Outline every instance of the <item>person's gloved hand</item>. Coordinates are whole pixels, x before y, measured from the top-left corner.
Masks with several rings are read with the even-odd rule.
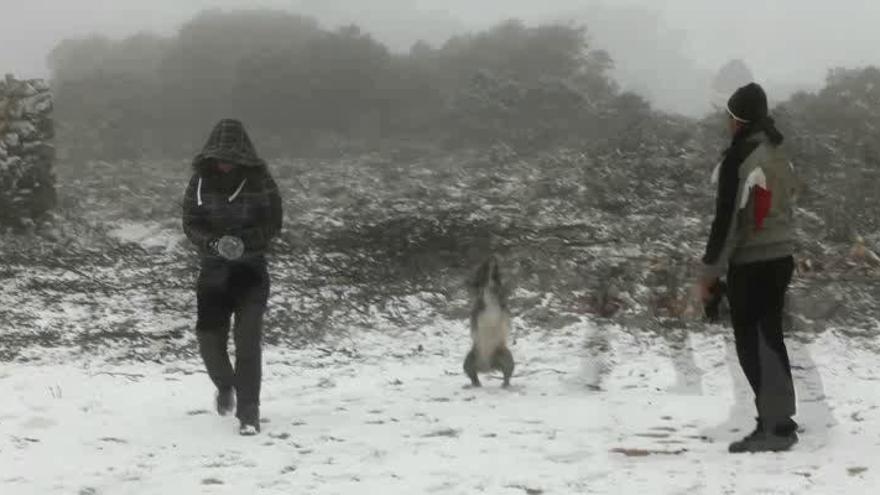
[[[696,291],[700,301],[704,304],[712,300],[714,287],[719,283],[719,277],[711,277],[701,276],[697,278],[696,287]]]
[[[239,237],[228,235],[223,236],[214,240],[209,243],[209,248],[220,256],[228,260],[235,260],[240,258],[244,252],[244,243]]]

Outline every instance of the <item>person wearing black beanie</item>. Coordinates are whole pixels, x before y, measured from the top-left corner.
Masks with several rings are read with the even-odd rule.
[[[702,263],[702,272],[698,282],[699,295],[707,305],[716,297],[722,274],[727,276],[726,287],[739,362],[755,394],[757,426],[750,435],[729,445],[732,453],[788,450],[798,442],[798,426],[792,418],[796,411],[796,401],[789,359],[783,336],[782,320],[785,296],[793,274],[793,249],[794,243],[793,210],[796,182],[794,171],[782,148],[784,139],[769,114],[767,96],[759,84],[751,83],[736,90],[727,103],[728,122],[732,140],[716,172],[717,192],[714,218]]]
[[[783,135],[778,131],[772,118],[769,113],[767,96],[762,87],[756,83],[750,83],[735,91],[728,101],[727,106],[727,111],[730,118],[732,132],[735,137],[746,137],[757,132],[763,132],[770,143],[775,146],[781,145],[784,140]]]

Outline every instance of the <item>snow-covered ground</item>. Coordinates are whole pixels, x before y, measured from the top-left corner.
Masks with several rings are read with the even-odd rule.
[[[463,322],[444,322],[398,335],[380,329],[350,332],[347,337],[301,350],[267,348],[262,409],[265,421],[262,435],[250,439],[236,435],[234,419],[213,414],[211,387],[197,360],[168,364],[109,364],[96,357],[54,364],[3,363],[0,373],[0,494],[217,494],[228,493],[329,494],[573,494],[872,493],[880,483],[880,400],[876,354],[830,331],[808,344],[790,341],[799,392],[802,441],[791,453],[730,456],[725,446],[752,427],[749,394],[725,328],[673,338],[597,326],[586,320],[553,333],[521,332],[512,348],[518,365],[511,390],[501,390],[499,377],[485,379],[483,389],[468,389],[460,367],[468,342]]]

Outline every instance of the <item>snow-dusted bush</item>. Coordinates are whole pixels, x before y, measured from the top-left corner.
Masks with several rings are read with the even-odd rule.
[[[64,151],[77,158],[114,160],[161,156],[179,158],[191,155],[215,119],[225,116],[241,117],[262,141],[262,153],[279,156],[338,156],[343,152],[383,149],[403,143],[428,143],[447,147],[480,146],[501,142],[523,150],[544,149],[554,144],[594,140],[621,132],[633,118],[642,119],[649,105],[633,95],[622,96],[608,74],[613,64],[609,54],[591,48],[585,27],[556,24],[530,26],[512,20],[481,32],[456,37],[436,48],[419,42],[409,54],[396,54],[355,26],[331,30],[308,18],[273,11],[209,12],[198,15],[171,38],[143,34],[122,40],[92,37],[62,41],[49,57]]]
[[[880,231],[880,202],[876,198],[876,192],[880,184],[880,69],[873,66],[861,69],[837,69],[829,72],[826,87],[815,93],[798,93],[777,109],[783,128],[790,140],[789,145],[795,163],[806,184],[804,203],[813,208],[826,222],[825,235],[831,240],[841,242],[853,242],[856,235],[872,235]]]

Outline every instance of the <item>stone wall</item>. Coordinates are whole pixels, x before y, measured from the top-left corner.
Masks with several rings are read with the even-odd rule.
[[[56,199],[54,187],[53,165],[55,160],[55,147],[51,142],[54,136],[54,129],[51,117],[53,101],[48,84],[42,80],[17,80],[11,75],[6,75],[5,79],[0,80],[0,225],[20,226],[29,224],[43,217],[54,207]]]

